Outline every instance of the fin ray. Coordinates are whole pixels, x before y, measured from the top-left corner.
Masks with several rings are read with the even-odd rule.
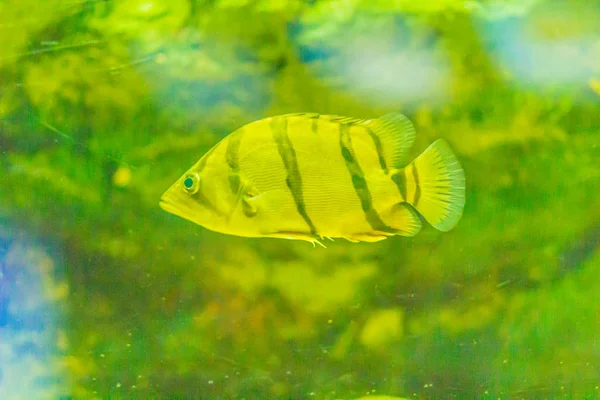
[[[363,242],[376,242],[381,241],[386,239],[391,235],[387,234],[379,234],[375,232],[366,232],[368,233],[354,234],[349,236],[345,236],[344,239],[354,243]]]
[[[282,231],[275,232],[263,234],[264,237],[276,238],[292,240],[297,240],[306,241],[312,243],[313,245],[317,244],[322,247],[326,248],[326,246],[319,240],[320,238],[309,233],[301,232],[296,232],[288,231],[290,232]]]

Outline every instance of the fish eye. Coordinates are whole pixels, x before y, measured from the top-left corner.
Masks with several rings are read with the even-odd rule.
[[[199,187],[199,178],[197,174],[190,174],[185,177],[183,181],[183,187],[185,191],[189,194],[193,194],[197,192]]]

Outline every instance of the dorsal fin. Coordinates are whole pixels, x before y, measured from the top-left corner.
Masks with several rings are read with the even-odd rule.
[[[311,119],[317,119],[329,121],[338,123],[357,124],[366,122],[365,120],[357,118],[337,115],[331,114],[330,115],[326,114],[312,113],[305,112],[303,113],[290,113],[281,115],[281,117],[301,117]]]
[[[381,147],[387,170],[402,168],[408,164],[408,153],[414,142],[415,138],[415,129],[411,121],[405,115],[398,113],[389,113],[379,118],[371,120],[335,115],[326,115],[315,113],[290,113],[281,115],[281,117],[300,117],[324,120],[342,124],[356,124],[368,127],[371,131],[379,140],[377,146]]]
[[[379,139],[381,143],[384,157],[388,168],[403,168],[408,162],[408,153],[414,142],[415,138],[415,129],[411,121],[405,115],[398,113],[389,113],[377,119],[368,121],[366,125],[371,128],[373,132]]]

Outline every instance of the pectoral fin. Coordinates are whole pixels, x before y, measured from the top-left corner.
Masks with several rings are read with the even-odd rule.
[[[242,205],[242,210],[245,216],[249,218],[253,217],[257,214],[258,210],[257,203],[252,201],[256,196],[251,192],[247,192],[242,195],[241,201]]]
[[[240,182],[235,203],[228,217],[229,220],[237,208],[237,207],[241,205],[242,211],[246,217],[250,218],[255,216],[258,211],[257,204],[251,200],[258,196],[258,191],[254,187],[254,186],[246,182]]]

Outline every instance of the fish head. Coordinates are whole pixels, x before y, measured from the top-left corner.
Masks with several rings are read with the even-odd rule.
[[[227,225],[227,219],[231,212],[230,207],[235,203],[235,196],[230,192],[228,180],[229,170],[226,163],[211,162],[212,159],[204,160],[210,155],[208,154],[189,169],[168,188],[160,198],[160,206],[163,210],[212,230],[221,231],[223,227]]]

